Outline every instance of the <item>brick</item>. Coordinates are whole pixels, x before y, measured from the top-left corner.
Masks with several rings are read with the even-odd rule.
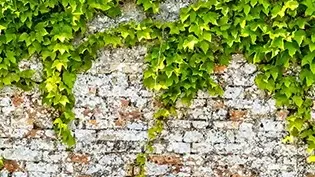
[[[150,155],[148,159],[149,159],[150,162],[160,165],[172,165],[174,166],[183,164],[182,163],[182,161],[179,156],[173,155],[169,154],[171,155]]]
[[[23,170],[20,166],[17,161],[13,160],[4,160],[4,164],[3,168],[10,172],[11,173],[18,171],[23,171]]]
[[[279,121],[274,121],[266,119],[262,120],[261,119],[261,123],[260,126],[262,130],[267,131],[283,131],[284,129],[284,123]]]
[[[28,149],[29,148],[16,148],[14,149],[6,149],[3,154],[3,157],[6,159],[12,159],[20,161],[20,160],[29,161],[39,161],[42,157],[42,153],[40,151]]]
[[[203,140],[204,139],[203,134],[197,131],[187,131],[184,136],[183,138],[184,142],[199,142]]]
[[[214,121],[213,123],[213,127],[219,129],[238,129],[240,124],[240,122],[230,121]]]
[[[230,119],[234,121],[238,121],[244,119],[245,115],[246,117],[247,111],[245,110],[231,110],[229,111]]]
[[[12,104],[16,107],[20,106],[23,102],[24,100],[22,96],[18,95],[14,95],[14,96],[11,100]]]
[[[60,172],[59,165],[55,164],[44,163],[42,162],[37,163],[31,162],[27,162],[26,165],[25,169],[28,171],[33,172],[40,172],[51,173],[55,173]]]
[[[147,164],[148,172],[147,170],[147,175],[161,175],[166,174],[168,170],[168,166],[166,165],[158,165],[153,163],[149,163]]]
[[[113,141],[117,140],[128,141],[141,141],[145,140],[147,136],[147,132],[145,131],[126,130],[103,130],[98,133],[97,138],[99,140],[109,140]]]
[[[168,122],[171,127],[177,128],[180,128],[187,129],[191,127],[191,121],[183,120],[172,120],[168,121]]]
[[[42,149],[43,150],[51,150],[51,151],[55,149],[56,145],[55,147],[55,142],[48,139],[32,139],[30,143],[30,148],[36,150]]]
[[[15,172],[11,175],[14,177],[28,177],[28,174],[25,172]]]
[[[69,157],[70,161],[74,163],[85,164],[89,163],[90,159],[90,156],[85,154],[71,153],[70,152],[68,159]]]
[[[96,131],[94,130],[78,129],[76,129],[75,132],[75,136],[78,141],[83,141],[88,142],[95,141],[96,139]]]
[[[210,131],[205,135],[206,139],[205,141],[207,142],[214,143],[224,143],[226,140],[226,135],[225,131],[216,131],[212,130]]]
[[[225,90],[224,94],[224,98],[229,99],[243,99],[244,95],[244,88],[242,87],[227,87]]]
[[[44,151],[42,152],[43,156],[43,161],[48,162],[56,163],[61,161],[65,161],[68,155],[68,153],[64,151]]]
[[[219,74],[224,73],[224,71],[225,71],[227,67],[223,65],[215,65],[214,72],[217,73],[221,73]]]
[[[54,174],[42,172],[30,172],[29,175],[29,177],[52,177],[53,175]]]
[[[191,151],[190,144],[188,143],[175,142],[171,142],[167,147],[167,151],[172,152],[183,154],[184,153],[189,153]]]
[[[166,137],[164,138],[170,140],[168,141],[181,142],[183,139],[184,133],[182,132],[177,131],[175,132],[166,132]]]
[[[208,153],[212,152],[214,150],[213,145],[213,144],[206,142],[203,142],[199,143],[193,143],[192,146],[192,152],[195,153],[201,154]]]

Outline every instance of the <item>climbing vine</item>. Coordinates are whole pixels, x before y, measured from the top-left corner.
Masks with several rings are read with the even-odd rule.
[[[63,142],[71,146],[76,143],[68,125],[75,117],[72,111],[74,104],[74,98],[72,90],[76,77],[76,73],[89,69],[98,49],[105,47],[115,47],[141,45],[148,45],[149,51],[144,61],[149,64],[143,76],[145,86],[159,94],[159,99],[163,105],[154,115],[155,124],[148,131],[148,141],[143,153],[138,156],[137,162],[140,166],[140,176],[144,176],[144,166],[148,153],[153,151],[152,144],[162,131],[167,118],[176,114],[175,103],[179,100],[188,105],[199,90],[206,90],[213,95],[222,95],[223,91],[221,87],[212,77],[215,65],[227,65],[233,53],[243,53],[248,61],[257,65],[260,72],[255,79],[258,87],[273,95],[279,107],[284,107],[290,111],[287,127],[289,134],[284,140],[292,143],[296,139],[306,142],[310,155],[307,160],[314,163],[315,137],[315,126],[311,114],[312,98],[308,96],[315,79],[315,0],[215,0],[199,1],[181,10],[178,20],[173,22],[156,21],[149,17],[141,22],[129,22],[112,29],[87,36],[87,22],[93,18],[97,13],[104,13],[112,18],[121,14],[120,0],[5,0],[0,2],[0,86],[15,85],[28,90],[36,83],[32,78],[34,71],[30,70],[19,71],[18,62],[33,55],[40,57],[44,66],[44,81],[40,83],[44,103],[53,106],[60,114],[54,121],[56,132]],[[149,14],[158,14],[160,1],[148,0],[136,0],[136,4],[140,5]],[[77,45],[76,40],[82,41]]]

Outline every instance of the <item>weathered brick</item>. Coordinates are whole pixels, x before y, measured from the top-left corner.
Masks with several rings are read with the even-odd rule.
[[[80,141],[91,142],[96,140],[96,131],[94,130],[77,129],[76,129],[74,135],[75,133],[75,136],[79,142]]]
[[[171,152],[180,153],[180,154],[185,153],[189,153],[191,151],[190,144],[188,143],[175,142],[171,142],[167,147],[167,151]]]
[[[212,152],[214,149],[214,148],[213,144],[212,144],[208,142],[202,142],[200,143],[193,143],[192,146],[192,152],[195,153],[201,154],[208,153]]]
[[[52,173],[56,173],[60,172],[59,165],[55,164],[44,163],[42,162],[37,163],[31,162],[27,162],[26,165],[25,169],[28,171],[33,172],[39,172]]]
[[[37,161],[41,160],[42,156],[42,152],[41,151],[33,150],[26,148],[16,148],[14,149],[5,149],[5,151],[3,153],[3,157],[6,159],[12,159],[20,161],[20,160],[31,161]]]
[[[38,176],[43,177],[52,177],[53,175],[53,174],[46,172],[48,173],[42,172],[30,172],[29,175],[29,177],[40,177]]]
[[[147,136],[147,132],[145,131],[126,130],[125,130],[103,130],[99,132],[98,131],[97,139],[100,140],[109,140],[113,141],[117,140],[130,141],[141,141],[145,140]]]
[[[262,130],[267,131],[283,131],[284,129],[284,124],[283,122],[270,120],[264,119],[265,120],[261,120],[261,122],[260,126]]]
[[[86,154],[70,153],[68,157],[70,160],[70,161],[74,163],[85,164],[89,163],[90,159],[90,156]]]
[[[28,177],[28,174],[25,172],[15,172],[11,175],[14,177]]]
[[[23,171],[23,170],[20,166],[20,165],[17,161],[13,160],[4,160],[4,163],[3,168],[11,173],[19,171]]]
[[[225,131],[218,131],[210,130],[210,132],[209,130],[205,136],[206,138],[206,142],[215,143],[224,143],[226,140],[226,135]]]
[[[184,136],[183,138],[184,142],[199,142],[203,140],[204,139],[203,134],[197,131],[187,131]]]
[[[30,148],[32,149],[39,150],[37,149],[45,150],[49,150],[53,151],[54,150],[56,146],[55,147],[55,142],[48,139],[32,139],[30,142]]]

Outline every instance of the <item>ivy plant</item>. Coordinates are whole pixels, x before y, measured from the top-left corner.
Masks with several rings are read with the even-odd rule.
[[[222,95],[223,91],[220,85],[212,77],[215,65],[227,65],[233,53],[242,53],[250,63],[256,64],[260,71],[255,80],[258,87],[273,95],[279,107],[288,109],[290,113],[287,119],[287,128],[289,135],[283,140],[291,142],[298,140],[305,142],[308,146],[307,150],[310,154],[308,161],[314,163],[315,137],[314,121],[311,116],[312,98],[308,95],[315,81],[315,23],[314,19],[315,1],[309,0],[199,0],[187,7],[181,9],[178,20],[173,22],[157,21],[150,17],[141,22],[130,22],[120,25],[116,28],[90,35],[86,33],[87,28],[86,24],[98,13],[104,13],[109,16],[113,17],[121,14],[118,0],[5,0],[0,2],[0,86],[15,85],[27,90],[37,83],[32,80],[33,71],[29,70],[20,71],[17,64],[23,59],[35,55],[42,59],[44,67],[44,81],[40,83],[44,103],[52,106],[59,112],[59,116],[54,121],[55,129],[61,140],[70,146],[75,145],[75,140],[69,128],[69,124],[75,117],[72,111],[75,99],[72,92],[77,73],[89,69],[97,51],[104,47],[116,47],[140,45],[146,45],[149,49],[145,61],[148,65],[143,76],[144,85],[158,94],[163,106],[157,110],[153,118],[156,122],[148,131],[148,141],[144,153],[140,153],[136,161],[141,166],[139,176],[145,176],[145,163],[148,153],[153,151],[152,145],[162,131],[167,118],[176,114],[175,103],[180,100],[188,106],[199,90],[206,90],[213,95]],[[148,13],[159,13],[159,0],[136,0],[136,4],[140,5]],[[80,44],[74,45],[75,39],[83,39]]]

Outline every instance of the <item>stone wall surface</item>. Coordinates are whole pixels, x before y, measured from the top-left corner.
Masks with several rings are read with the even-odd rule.
[[[74,111],[77,117],[72,126],[77,142],[75,149],[68,149],[57,141],[52,126],[53,110],[42,105],[40,95],[37,89],[27,92],[14,88],[4,88],[0,93],[0,155],[6,159],[4,168],[0,173],[4,177],[10,176],[19,177],[114,177],[133,176],[138,170],[133,165],[136,155],[141,152],[147,136],[146,130],[152,123],[152,116],[157,104],[154,98],[154,93],[146,90],[142,84],[142,74],[145,67],[143,60],[147,49],[141,46],[130,48],[100,50],[98,58],[88,72],[78,75],[74,91],[76,99],[76,105]],[[223,97],[212,97],[201,91],[188,109],[178,103],[179,116],[169,120],[164,131],[155,144],[155,153],[150,156],[146,167],[149,176],[182,177],[186,176],[201,177],[300,177],[305,176],[312,177],[315,168],[305,162],[306,153],[303,146],[282,144],[281,140],[285,135],[285,119],[288,111],[276,109],[275,101],[255,86],[254,81],[257,71],[255,66],[247,63],[241,55],[234,55],[229,67],[217,66],[215,70],[215,77],[225,90]],[[157,18],[174,20],[179,8],[185,6],[188,2],[168,1],[161,6],[165,9]],[[121,22],[107,20],[110,25]],[[126,19],[138,18],[136,14]],[[102,29],[91,27],[92,31]],[[102,28],[108,27],[104,21]],[[32,68],[40,68],[39,65]]]

